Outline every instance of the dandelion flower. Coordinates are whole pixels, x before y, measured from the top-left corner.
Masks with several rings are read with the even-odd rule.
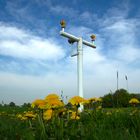
[[[16,117],[20,119],[21,117],[22,119],[22,114],[17,114]]]
[[[131,104],[136,104],[140,103],[138,99],[134,98],[133,98],[128,102]]]
[[[93,98],[88,99],[90,103],[92,102],[96,102],[97,100],[97,98],[95,97]]]
[[[102,102],[102,98],[97,98],[96,101],[98,102]]]
[[[90,100],[86,99],[85,99],[83,103],[84,104],[90,104]]]
[[[77,105],[75,106],[79,105],[79,104],[84,102],[85,100],[85,99],[79,96],[75,96],[73,97],[69,100],[69,104],[70,103],[73,105]]]
[[[59,101],[59,96],[56,94],[48,94],[50,95],[46,96],[45,100],[51,100],[58,99]]]
[[[76,112],[72,112],[70,119],[74,119],[79,120],[80,118],[77,114]]]
[[[29,119],[27,117],[23,116],[19,119],[24,120],[22,121]]]
[[[36,113],[35,115],[32,111],[27,111],[29,112],[25,112],[24,116],[28,118],[35,118],[36,117]]]
[[[50,120],[52,118],[53,110],[51,109],[47,110],[43,113],[43,116],[44,120]]]
[[[31,107],[34,107],[32,108],[37,107],[41,109],[45,109],[45,105],[46,105],[45,101],[41,99],[36,99],[31,105]]]
[[[46,103],[46,108],[51,109],[49,108],[54,108],[63,107],[64,105],[65,104],[61,101],[57,99],[53,99],[55,100],[47,100]]]
[[[46,96],[45,100],[46,104],[46,108],[48,109],[61,107],[64,106],[64,103],[62,102],[57,94],[48,94],[50,95]]]

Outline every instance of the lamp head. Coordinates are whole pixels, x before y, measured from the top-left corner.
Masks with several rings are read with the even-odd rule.
[[[61,28],[65,28],[66,27],[66,23],[65,20],[61,20],[60,22]]]
[[[70,39],[68,39],[69,44],[73,44],[75,41],[76,40]]]
[[[95,41],[96,37],[93,33],[90,37],[91,37],[91,41]]]

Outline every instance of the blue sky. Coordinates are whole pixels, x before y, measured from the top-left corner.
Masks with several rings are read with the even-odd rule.
[[[98,48],[94,49],[84,46],[84,58],[83,62],[84,66],[84,96],[85,98],[97,96],[98,97],[116,90],[116,71],[119,70],[119,88],[127,88],[125,77],[126,74],[128,78],[128,88],[129,92],[140,93],[140,45],[139,47],[140,41],[140,8],[139,10],[140,0],[85,0],[70,0],[72,1],[64,0],[63,1],[57,0],[0,0],[0,101],[8,102],[13,101],[19,104],[25,102],[29,102],[37,98],[44,98],[49,93],[57,93],[60,95],[62,90],[64,95],[70,97],[77,94],[77,76],[76,57],[71,58],[70,55],[72,50],[76,50],[76,44],[70,47],[66,39],[59,35],[60,27],[60,20],[65,19],[67,23],[65,31],[66,31],[80,37],[81,36],[90,42],[90,36],[93,32],[97,38],[95,43]]]

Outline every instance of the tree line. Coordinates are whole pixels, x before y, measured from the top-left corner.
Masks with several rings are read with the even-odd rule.
[[[120,107],[129,107],[130,105],[129,103],[130,99],[135,98],[139,100],[140,102],[140,94],[133,93],[129,93],[127,90],[123,89],[119,89],[117,90],[113,93],[111,93],[111,92],[107,94],[102,97],[102,106],[105,108]]]
[[[119,89],[117,90],[113,93],[111,92],[107,94],[100,98],[102,98],[102,107],[104,108],[123,107],[127,107],[132,106],[129,103],[130,99],[135,98],[139,100],[140,102],[140,94],[133,93],[129,93],[127,90],[123,89]],[[3,104],[5,103],[0,104],[0,106],[8,106],[13,107],[18,106],[13,102],[8,103],[10,104]],[[24,107],[30,107],[31,104],[29,103],[25,103],[21,106]],[[140,104],[137,105],[140,106]]]

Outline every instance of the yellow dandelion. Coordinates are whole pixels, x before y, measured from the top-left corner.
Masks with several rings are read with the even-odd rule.
[[[138,99],[134,98],[133,98],[128,102],[131,104],[139,104],[140,102]]]
[[[97,98],[95,97],[93,98],[88,99],[90,103],[92,102],[96,102],[97,100]]]
[[[83,103],[84,104],[89,104],[90,102],[90,100],[86,99],[85,99]]]
[[[102,102],[102,98],[97,98],[96,101],[98,102]]]
[[[46,96],[45,100],[46,106],[47,109],[56,108],[64,106],[64,103],[62,102],[57,94],[48,94],[50,95]]]
[[[76,112],[72,112],[70,119],[74,119],[79,120],[80,118],[77,114]]]
[[[22,121],[29,119],[27,117],[23,116],[19,119],[22,120],[24,120]]]
[[[31,107],[34,107],[32,108],[37,107],[41,109],[45,109],[45,104],[46,106],[45,100],[40,99],[36,99],[31,105]]]
[[[46,108],[51,109],[49,108],[54,108],[63,107],[64,105],[65,104],[61,101],[57,99],[53,99],[55,100],[46,100]]]
[[[50,95],[46,96],[45,100],[53,100],[58,99],[59,101],[59,96],[56,94],[48,94]]]
[[[36,113],[35,115],[32,111],[29,111],[25,113],[24,116],[28,118],[35,118],[36,117]]]
[[[58,116],[62,116],[66,114],[67,109],[63,107],[64,108],[61,108],[58,110],[57,111]]]
[[[22,119],[22,114],[17,114],[16,117],[20,119],[21,117]]]
[[[51,109],[47,110],[43,113],[43,116],[44,120],[50,120],[52,118],[53,110]]]
[[[69,104],[70,103],[73,105],[79,105],[79,104],[84,102],[85,100],[85,99],[79,96],[75,96],[73,97],[69,100]]]

